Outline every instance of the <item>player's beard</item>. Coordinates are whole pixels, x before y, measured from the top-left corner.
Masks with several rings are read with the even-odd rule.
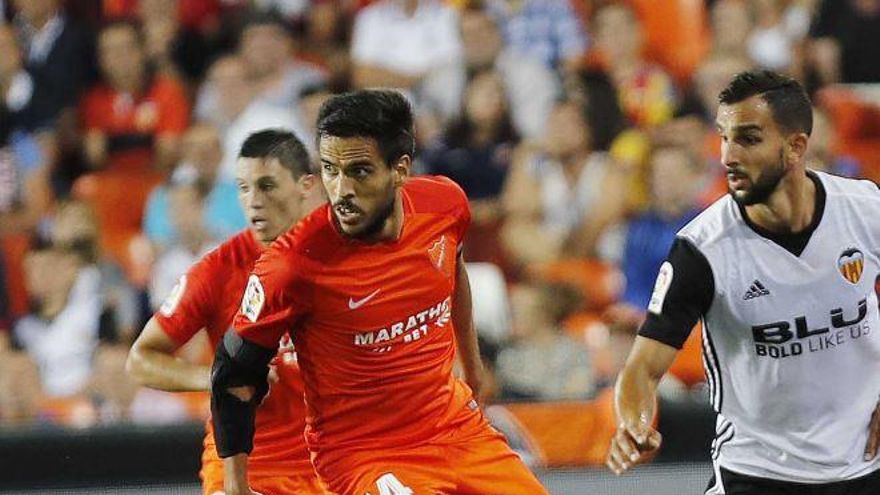
[[[735,201],[742,206],[749,206],[766,202],[779,185],[786,172],[784,161],[783,150],[779,150],[779,158],[776,164],[762,171],[758,178],[754,181],[751,187],[744,191],[739,191],[745,194],[738,195],[736,191],[729,189],[729,192]]]
[[[380,233],[389,217],[393,214],[396,201],[396,190],[393,185],[390,185],[386,195],[387,199],[378,209],[375,215],[360,232],[345,234],[349,237],[360,239],[369,239],[374,237]]]

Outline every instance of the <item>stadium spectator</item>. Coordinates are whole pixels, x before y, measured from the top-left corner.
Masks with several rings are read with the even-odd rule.
[[[811,49],[816,71],[821,83],[825,84],[838,82],[851,83],[863,83],[880,82],[880,64],[877,63],[875,47],[880,46],[880,0],[822,0],[809,35],[814,38]]]
[[[121,21],[110,24],[101,31],[99,38],[99,55],[104,81],[91,89],[83,100],[81,109],[85,134],[84,147],[86,158],[96,172],[75,185],[79,194],[93,202],[99,220],[102,248],[131,271],[132,261],[129,251],[131,241],[139,231],[142,221],[143,207],[150,190],[163,179],[164,174],[176,162],[180,137],[189,121],[189,105],[181,87],[176,81],[151,72],[147,66],[142,34],[134,24]]]
[[[489,3],[490,8],[499,19],[507,47],[516,53],[526,54],[541,61],[550,69],[562,72],[574,72],[582,66],[588,45],[587,38],[584,28],[568,0],[497,0]]]
[[[239,53],[246,65],[251,82],[257,89],[259,97],[267,103],[290,112],[297,112],[300,95],[305,88],[323,81],[326,76],[318,67],[308,62],[295,59],[293,52],[293,42],[288,28],[280,18],[271,14],[253,14],[246,22],[242,30],[239,43]]]
[[[212,41],[219,36],[214,31],[219,30],[219,19],[210,20],[217,14],[210,11],[194,8],[196,3],[206,4],[211,2],[201,2],[165,0],[139,0],[137,4],[137,17],[143,25],[146,52],[151,63],[160,73],[176,76],[189,84],[196,83],[203,77],[208,63],[213,57],[217,48]]]
[[[678,102],[677,90],[671,76],[661,67],[646,60],[643,55],[644,36],[643,27],[635,11],[624,4],[614,3],[601,8],[596,13],[593,20],[597,48],[601,54],[602,64],[616,87],[622,108],[631,124],[642,127],[651,127],[669,120],[673,114]]]
[[[511,117],[518,133],[526,139],[539,139],[543,133],[547,117],[560,93],[560,85],[556,74],[544,65],[541,60],[527,53],[519,53],[505,45],[496,21],[484,8],[468,8],[461,13],[461,34],[465,57],[466,66],[469,73],[493,68],[500,75],[510,108]]]
[[[502,242],[513,261],[519,264],[554,260],[564,255],[579,257],[595,254],[598,241],[605,229],[619,220],[626,206],[626,188],[630,179],[628,170],[609,159],[607,155],[593,150],[591,133],[582,106],[570,101],[564,101],[557,104],[550,116],[542,143],[536,148],[526,147],[518,151],[501,200],[507,215]]]
[[[15,338],[37,364],[40,372],[42,389],[48,397],[69,397],[82,392],[88,384],[92,369],[92,358],[98,343],[99,326],[102,309],[99,272],[95,266],[83,266],[75,254],[67,250],[49,247],[36,249],[29,253],[25,266],[29,293],[34,302],[34,311],[17,322],[14,330]]]
[[[143,35],[133,23],[119,21],[106,26],[100,33],[98,48],[100,64],[104,81],[91,89],[85,97],[81,108],[85,130],[85,151],[91,165],[96,169],[117,170],[169,170],[176,160],[179,139],[186,127],[189,117],[189,105],[179,84],[174,80],[152,73],[146,61]]]
[[[464,63],[457,13],[439,0],[380,0],[359,11],[355,18],[351,44],[351,55],[353,67],[352,82],[356,88],[391,87],[408,90],[415,96],[417,111],[435,113],[444,121],[459,112],[465,82]]]
[[[217,130],[208,124],[195,124],[185,134],[182,141],[182,157],[172,176],[172,181],[200,182],[208,187],[203,213],[203,220],[212,237],[218,239],[226,238],[245,227],[246,220],[237,200],[237,189],[232,181],[220,175],[220,167],[223,157],[223,151]],[[178,233],[175,227],[172,212],[180,211],[170,207],[168,186],[163,184],[157,187],[151,192],[146,204],[143,227],[143,231],[147,238],[159,247],[166,246],[178,240]]]
[[[641,310],[647,306],[654,285],[655,275],[666,256],[677,232],[700,212],[697,195],[705,165],[700,157],[692,155],[687,148],[680,147],[661,147],[653,150],[650,162],[651,176],[651,208],[627,222],[626,244],[620,266],[626,278],[626,285],[620,302]]]
[[[475,222],[497,218],[500,214],[500,197],[518,138],[511,121],[502,81],[498,74],[490,68],[477,73],[471,79],[466,90],[462,114],[448,127],[442,139],[422,155],[425,172],[434,175],[444,175],[452,179],[463,188],[471,203],[472,213]]]
[[[800,73],[802,45],[810,28],[810,12],[806,7],[795,2],[779,0],[753,0],[755,24],[748,38],[747,45],[749,54],[756,65],[773,70]]]
[[[96,266],[100,272],[101,288],[103,304],[102,338],[109,340],[119,340],[124,342],[131,339],[140,320],[137,294],[127,281],[119,265],[102,253],[99,246],[98,224],[93,208],[83,201],[66,200],[61,202],[55,207],[53,217],[47,221],[50,243],[54,246],[71,252],[77,255],[84,266]]]
[[[196,179],[173,181],[167,192],[167,200],[170,211],[175,212],[171,219],[176,233],[175,240],[160,252],[153,267],[149,293],[151,310],[156,311],[181,277],[193,263],[219,243],[217,238],[213,237],[204,221],[206,205],[207,189],[206,184]]]
[[[32,87],[29,76],[24,71],[24,61],[12,29],[7,26],[0,26],[0,233],[8,235],[12,233],[32,231],[51,205],[52,193],[49,178],[51,167],[53,139],[51,133],[34,129],[29,130],[27,124],[14,109],[14,101],[22,92]]]
[[[349,38],[351,21],[354,15],[354,8],[350,3],[335,1],[313,1],[303,21],[302,32],[295,39],[294,53],[297,58],[301,60],[308,61],[322,68],[327,73],[327,81],[330,86],[336,88],[347,88],[351,68],[351,62],[349,54]]]
[[[13,4],[17,13],[13,22],[23,53],[23,64],[15,76],[15,95],[7,95],[7,102],[13,111],[13,116],[18,126],[30,132],[42,129],[54,129],[63,111],[75,108],[82,90],[94,77],[93,51],[92,42],[85,31],[68,19],[59,5],[59,0],[14,0]]]
[[[562,322],[575,311],[581,296],[573,289],[564,285],[542,285],[538,286],[519,286],[512,292],[514,343],[497,354],[496,375],[501,391],[501,397],[506,399],[547,401],[591,398],[595,390],[590,356],[587,348],[567,335],[562,328]]]
[[[749,35],[754,27],[753,14],[749,0],[718,0],[711,7],[710,16],[712,39],[711,54],[722,55],[743,58],[750,58],[747,48]]]
[[[275,127],[290,130],[298,136],[305,135],[305,127],[292,110],[281,108],[268,103],[259,97],[258,88],[254,87],[247,71],[247,65],[242,57],[233,55],[222,57],[213,63],[208,72],[208,79],[201,92],[197,104],[197,115],[199,119],[212,123],[220,130],[223,149],[223,158],[220,169],[220,177],[230,181],[234,179],[236,157],[241,145],[250,133],[263,129]]]

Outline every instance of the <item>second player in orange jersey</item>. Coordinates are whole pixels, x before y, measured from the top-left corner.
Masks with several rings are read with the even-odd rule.
[[[209,390],[210,380],[208,367],[191,364],[175,358],[174,353],[204,327],[214,349],[232,324],[251,270],[265,247],[323,200],[314,177],[309,174],[307,153],[301,142],[290,132],[268,130],[252,134],[243,145],[237,166],[237,181],[241,203],[250,222],[250,228],[236,235],[203,257],[181,279],[160,309],[148,323],[131,350],[128,365],[130,374],[143,385],[163,390],[180,391]],[[303,437],[305,412],[302,383],[294,354],[290,348],[276,342],[272,345],[279,350],[273,361],[275,382],[256,415],[258,430],[249,464],[250,484],[262,495],[285,495],[289,494],[322,495],[327,493],[315,475]],[[209,421],[204,444],[201,475],[204,495],[222,494],[224,489],[223,464],[216,452],[213,429]]]
[[[262,255],[249,280],[233,332],[228,332],[215,357],[212,398],[219,453],[226,459],[231,477],[244,478],[249,415],[264,393],[265,370],[275,341],[290,331],[298,351],[308,408],[306,437],[318,475],[339,495],[466,495],[539,495],[548,493],[482,415],[471,389],[479,393],[481,366],[472,320],[470,288],[460,250],[471,217],[464,192],[449,179],[432,177],[409,178],[413,143],[412,113],[405,99],[394,91],[363,91],[331,98],[322,108],[318,124],[322,180],[331,202],[316,211],[279,239]],[[457,352],[464,371],[464,383],[452,374]],[[250,493],[242,482],[226,493]]]

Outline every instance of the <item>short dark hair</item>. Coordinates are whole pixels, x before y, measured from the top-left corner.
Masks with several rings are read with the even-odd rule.
[[[321,107],[318,118],[317,131],[318,140],[327,136],[346,138],[353,137],[371,138],[376,141],[379,151],[389,167],[405,155],[413,156],[415,147],[414,138],[414,121],[412,108],[407,100],[400,92],[392,90],[360,90],[331,97]]]
[[[799,82],[789,77],[767,70],[741,72],[736,75],[727,86],[719,95],[719,103],[728,105],[740,102],[755,95],[759,95],[767,102],[770,107],[775,123],[787,131],[792,132],[803,132],[810,136],[812,131],[813,117],[811,101],[804,88]]]
[[[302,141],[291,132],[281,129],[265,129],[250,134],[242,145],[239,155],[240,158],[252,158],[277,159],[282,166],[290,171],[295,179],[310,173],[310,157]]]
[[[291,26],[285,20],[277,10],[271,10],[267,11],[256,11],[250,12],[245,16],[240,29],[239,37],[248,29],[252,27],[257,27],[268,26],[275,27],[289,36],[291,33]]]

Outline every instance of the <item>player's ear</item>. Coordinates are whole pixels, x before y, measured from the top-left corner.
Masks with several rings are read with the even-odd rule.
[[[392,174],[395,187],[399,187],[403,185],[411,173],[412,161],[410,155],[402,155],[392,167]]]
[[[807,148],[808,138],[807,134],[800,132],[802,133],[793,133],[788,136],[785,149],[786,159],[786,163],[801,163],[805,157]]]
[[[300,188],[303,192],[307,192],[316,186],[317,182],[316,176],[313,174],[304,174],[297,179],[297,183]]]
[[[297,184],[301,200],[305,201],[311,198],[319,197],[323,198],[324,189],[320,186],[320,182],[316,175],[312,174],[304,174],[297,180]]]

